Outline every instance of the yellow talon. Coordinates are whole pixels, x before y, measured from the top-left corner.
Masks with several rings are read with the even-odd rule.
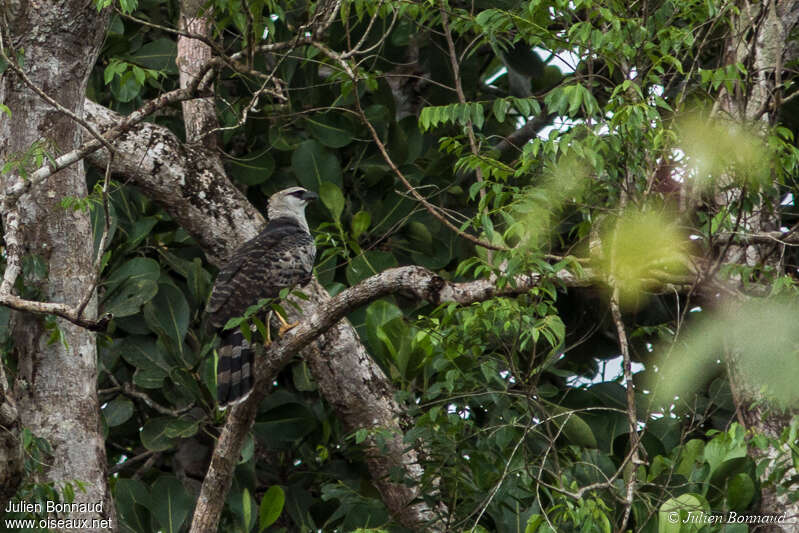
[[[279,336],[281,336],[288,331],[299,325],[299,322],[289,323],[284,319],[280,313],[277,313],[277,316],[281,323],[281,325],[278,331]]]
[[[280,336],[281,336],[292,329],[299,325],[299,322],[293,322],[295,323],[288,324],[288,323],[280,327],[278,332]]]
[[[271,317],[273,313],[275,313],[281,324],[278,330],[278,336],[281,336],[288,331],[299,325],[299,322],[289,323],[286,320],[280,313],[273,311],[269,311],[265,317],[266,331],[266,337],[263,344],[267,348],[271,343],[271,329],[269,325],[271,321]]]

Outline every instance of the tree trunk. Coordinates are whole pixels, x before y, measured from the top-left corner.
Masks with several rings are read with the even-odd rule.
[[[90,504],[88,510],[62,513],[57,518],[90,519],[84,531],[108,531],[117,527],[106,480],[107,464],[96,389],[97,371],[95,334],[63,320],[16,313],[12,317],[13,352],[18,368],[13,390],[22,425],[50,443],[53,455],[43,462],[44,468],[36,482],[52,482],[60,492],[70,483],[74,489],[74,502]],[[9,205],[2,214],[6,233],[18,221],[16,252],[30,268],[23,269],[25,289],[32,298],[75,305],[93,288],[93,239],[88,211],[62,208],[63,198],[84,198],[87,193],[83,164],[79,163],[62,170]],[[5,36],[6,51],[12,58],[24,56],[22,66],[30,81],[78,116],[82,116],[87,80],[99,51],[108,18],[108,9],[98,13],[94,3],[83,0],[63,0],[46,2],[23,2],[7,5],[10,35]],[[5,69],[0,86],[0,100],[11,110],[12,120],[0,120],[0,155],[4,161],[19,160],[22,154],[30,154],[35,142],[40,150],[53,155],[79,147],[84,133],[76,122],[47,103],[10,69]],[[3,176],[3,191],[21,179],[18,168]],[[92,319],[98,308],[94,297],[84,311]],[[111,527],[91,521],[111,519]]]
[[[128,177],[149,196],[161,205],[196,239],[211,261],[220,264],[234,249],[256,233],[263,223],[263,218],[225,176],[212,153],[202,147],[183,145],[166,129],[150,124],[142,124],[115,144],[119,152],[113,163],[115,171]],[[419,480],[422,473],[414,450],[404,451],[399,423],[401,410],[393,399],[393,389],[384,374],[370,358],[351,324],[344,319],[317,342],[305,349],[302,354],[309,363],[323,393],[348,429],[381,428],[394,432],[397,436],[389,442],[387,453],[382,453],[371,440],[366,443],[371,473],[383,500],[400,522],[416,525],[429,520],[442,511],[428,508],[424,502],[410,503],[420,496],[418,488],[390,482],[385,475],[394,468],[400,467],[409,478]],[[119,116],[99,105],[87,102],[87,116],[101,129],[119,121]],[[311,287],[309,301],[300,303],[305,312],[329,299],[329,295],[315,282]],[[107,161],[107,152],[99,149],[88,157],[92,163],[102,167]],[[294,313],[290,305],[286,311]]]
[[[750,126],[765,131],[769,124],[773,124],[779,104],[780,81],[783,67],[796,59],[796,51],[790,48],[789,38],[799,19],[799,0],[750,4],[743,7],[735,28],[727,42],[727,63],[744,63],[753,78],[748,95],[742,88],[719,99],[723,111]],[[785,413],[764,403],[760,385],[748,383],[747,376],[737,370],[736,360],[739,354],[733,351],[728,358],[730,380],[742,418],[747,427],[774,439],[778,439],[794,413]],[[790,489],[780,496],[774,483],[769,481],[774,469],[776,458],[790,452],[772,447],[762,450],[755,446],[749,446],[749,454],[756,463],[766,460],[769,466],[762,472],[760,480],[763,485],[759,511],[765,515],[799,516],[799,502],[789,501]],[[783,272],[782,258],[772,242],[728,246],[723,259],[725,263],[737,263],[752,267],[770,266],[777,272]],[[762,201],[741,219],[741,229],[749,235],[772,231],[779,227],[778,207],[781,199],[773,196],[770,202]],[[718,205],[731,205],[738,201],[743,190],[733,189],[717,200]],[[792,526],[768,525],[757,531],[772,532],[793,531]],[[795,470],[791,469],[785,477],[795,476]],[[741,39],[740,35],[748,35],[748,39]]]

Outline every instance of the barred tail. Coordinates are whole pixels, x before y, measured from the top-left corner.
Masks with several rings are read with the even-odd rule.
[[[238,403],[246,399],[253,387],[253,350],[249,343],[238,328],[221,333],[221,340],[218,352],[217,385],[217,396],[219,407],[225,407]]]

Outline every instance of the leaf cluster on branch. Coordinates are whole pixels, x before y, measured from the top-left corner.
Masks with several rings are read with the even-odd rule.
[[[518,3],[333,0],[315,3],[218,0],[204,10],[191,2],[99,1],[97,8],[114,10],[103,49],[91,78],[83,115],[71,113],[27,78],[5,30],[2,43],[8,75],[87,131],[83,145],[5,162],[4,270],[0,304],[13,309],[57,317],[99,332],[99,390],[120,525],[142,532],[171,524],[196,530],[344,530],[380,526],[433,531],[665,530],[670,511],[684,509],[753,511],[791,475],[789,426],[781,416],[746,406],[759,398],[767,406],[786,383],[752,365],[753,358],[793,352],[792,339],[764,343],[763,354],[740,335],[724,337],[724,328],[779,337],[796,294],[790,268],[796,258],[793,178],[799,157],[791,124],[774,126],[791,103],[792,47],[774,17],[793,27],[792,2],[765,4],[751,13],[731,2],[614,2],[549,0]],[[199,327],[214,273],[235,248],[258,232],[271,192],[300,184],[322,197],[307,213],[319,250],[314,281],[282,307],[299,325],[259,354],[254,394],[224,415],[215,408],[214,341]],[[95,255],[92,289],[78,302],[43,302],[29,287],[35,261],[16,241],[15,203],[84,158],[92,164],[86,178],[97,194],[64,203],[91,216]],[[745,301],[769,292],[788,299],[764,310]],[[744,425],[771,454],[748,456]],[[102,318],[83,316],[95,288]],[[775,396],[752,397],[759,386],[777,388]],[[756,425],[761,414],[778,428]]]

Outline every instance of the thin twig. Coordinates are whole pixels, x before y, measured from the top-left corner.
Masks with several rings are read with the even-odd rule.
[[[203,66],[196,77],[186,88],[174,90],[147,102],[143,106],[126,117],[117,125],[104,132],[103,138],[107,143],[121,135],[159,109],[171,104],[194,98],[210,81],[213,73],[222,66],[222,61],[214,59]],[[27,180],[19,180],[7,190],[0,210],[7,212],[9,206],[32,187],[44,181],[56,172],[73,164],[102,147],[103,143],[95,139],[86,142],[80,147],[60,156],[32,173]]]
[[[149,450],[130,458],[125,459],[125,461],[116,464],[110,468],[108,473],[112,475],[131,465],[133,463],[149,457],[155,453],[153,450]]]
[[[245,12],[247,20],[247,25],[244,37],[247,41],[246,51],[247,49],[247,65],[249,69],[252,69],[254,65],[254,45],[255,39],[253,34],[254,22],[252,12],[247,0],[240,0],[241,4],[241,9]]]
[[[110,151],[105,173],[102,190],[102,202],[104,214],[104,227],[93,266],[92,279],[89,290],[87,290],[82,301],[78,306],[76,312],[77,316],[81,317],[84,310],[94,293],[99,282],[101,271],[104,252],[106,246],[110,228],[110,211],[108,201],[108,191],[110,182],[111,168],[112,162],[114,158],[114,153]]]
[[[182,409],[175,409],[164,406],[154,400],[147,394],[138,390],[131,383],[122,383],[116,378],[112,372],[107,371],[107,375],[114,385],[121,388],[122,393],[127,396],[141,400],[148,406],[161,414],[172,416],[177,418],[194,407],[193,404]]]
[[[455,87],[458,100],[461,105],[466,104],[466,100],[461,81],[459,69],[459,63],[454,42],[452,36],[447,12],[444,0],[439,0],[439,9],[442,21],[442,25],[447,43]],[[474,132],[472,121],[468,120],[465,127],[469,141],[471,151],[474,156],[479,158],[479,150]],[[475,169],[476,180],[480,183],[484,181],[481,168]],[[481,200],[485,199],[485,190],[481,187],[480,192]]]
[[[491,502],[498,492],[507,476],[512,462],[515,455],[521,445],[526,439],[534,424],[532,421],[526,425],[525,430],[522,435],[518,440],[506,462],[502,474],[497,482],[494,486],[485,502],[481,505],[481,509],[474,522],[474,525],[471,530],[472,532],[476,530],[481,519]]]
[[[630,449],[629,454],[631,466],[624,484],[626,488],[625,495],[624,512],[621,525],[618,530],[623,532],[629,519],[632,505],[636,478],[636,469],[640,461],[638,453],[639,436],[634,387],[629,346],[625,328],[622,319],[619,303],[620,292],[616,281],[613,282],[614,289],[610,301],[611,313],[617,332],[619,343],[623,358],[623,372],[626,384],[626,395],[630,442]]]
[[[507,247],[490,243],[463,231],[452,223],[440,213],[438,209],[424,198],[407,179],[393,161],[374,127],[368,119],[362,107],[356,86],[353,93],[357,112],[361,120],[369,131],[383,158],[398,178],[406,188],[433,216],[458,235],[478,245],[490,250],[505,251],[509,250]],[[310,44],[316,47],[341,67],[356,85],[358,77],[348,63],[338,54],[321,43],[314,41]]]
[[[25,84],[40,97],[63,114],[67,116],[87,130],[95,139],[113,153],[114,149],[112,145],[89,123],[81,117],[63,106],[47,94],[31,80],[19,65],[13,60],[9,56],[4,45],[3,34],[5,32],[0,31],[0,56],[6,63]]]

